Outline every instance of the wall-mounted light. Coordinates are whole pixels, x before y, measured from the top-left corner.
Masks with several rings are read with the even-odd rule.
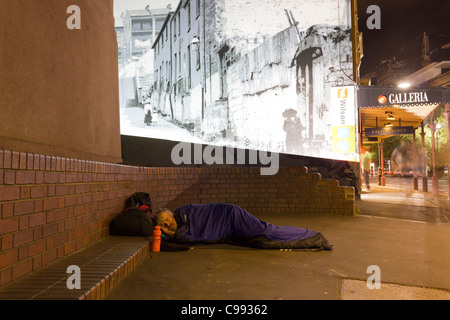
[[[190,44],[191,44],[191,46],[194,51],[199,50],[199,46],[200,42],[199,38],[196,36],[194,36]]]
[[[387,123],[383,126],[387,127],[391,127],[394,125],[390,122]]]
[[[394,117],[392,112],[386,111],[385,114],[387,114],[387,118],[385,119],[390,120],[395,120],[395,117]]]

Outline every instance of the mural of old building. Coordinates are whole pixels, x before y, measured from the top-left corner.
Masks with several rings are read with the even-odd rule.
[[[320,0],[316,1],[282,0],[249,0],[244,2],[228,0],[182,0],[173,14],[169,15],[153,47],[155,51],[153,104],[155,108],[190,129],[210,143],[229,144],[244,148],[301,154],[307,150],[309,155],[321,155],[331,150],[330,98],[329,91],[332,86],[353,84],[352,52],[350,0]],[[287,137],[290,130],[297,130],[292,139]]]

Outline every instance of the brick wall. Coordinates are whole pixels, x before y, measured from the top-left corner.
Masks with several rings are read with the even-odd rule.
[[[155,208],[162,206],[173,208],[189,203],[225,202],[240,205],[254,214],[263,213],[280,214],[333,213],[343,215],[354,214],[354,187],[339,187],[337,180],[320,180],[320,174],[310,174],[305,167],[281,168],[275,176],[261,176],[259,168],[215,168],[211,167],[195,168],[184,167],[162,168],[138,167],[19,152],[0,150],[0,286],[5,284],[79,250],[109,234],[109,224],[112,218],[122,210],[126,198],[137,190],[151,193]]]

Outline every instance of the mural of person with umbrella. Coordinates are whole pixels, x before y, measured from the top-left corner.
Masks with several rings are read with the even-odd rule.
[[[285,110],[282,114],[285,119],[283,129],[286,133],[286,152],[291,153],[296,153],[300,152],[301,142],[301,133],[305,128],[302,124],[299,117],[297,115],[297,111],[291,108]]]

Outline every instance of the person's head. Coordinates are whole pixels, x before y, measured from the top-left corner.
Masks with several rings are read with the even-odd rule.
[[[167,228],[168,230],[172,231],[176,231],[177,227],[177,223],[171,210],[170,210],[166,208],[160,208],[155,215],[157,224],[161,227]]]

